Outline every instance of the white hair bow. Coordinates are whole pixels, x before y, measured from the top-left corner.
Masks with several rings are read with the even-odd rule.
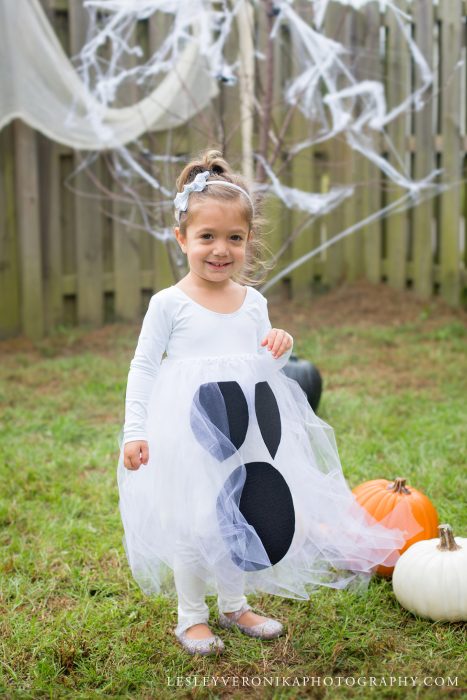
[[[183,191],[177,194],[174,200],[174,205],[179,219],[179,213],[182,212],[187,211],[189,195],[193,192],[199,192],[205,189],[207,183],[207,179],[210,175],[210,171],[205,171],[197,175],[192,182],[184,185]]]
[[[199,192],[205,189],[207,185],[212,184],[227,187],[241,192],[250,202],[252,209],[254,209],[253,201],[247,191],[241,187],[231,182],[218,179],[210,180],[208,183],[207,179],[210,175],[210,171],[204,171],[196,176],[193,181],[185,185],[184,186],[183,191],[177,194],[174,200],[177,221],[180,221],[180,212],[185,212],[188,208],[188,201],[189,195],[193,192]]]

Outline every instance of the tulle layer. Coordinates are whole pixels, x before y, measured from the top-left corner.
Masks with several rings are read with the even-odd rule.
[[[281,371],[282,362],[267,355],[244,355],[163,360],[148,406],[149,462],[134,473],[125,469],[120,455],[118,474],[121,514],[125,532],[124,543],[133,575],[144,592],[175,595],[174,568],[189,566],[205,581],[207,593],[215,594],[219,584],[228,587],[237,581],[246,594],[263,592],[305,600],[318,585],[364,589],[377,565],[393,566],[406,539],[422,530],[402,500],[395,516],[401,529],[390,529],[378,523],[357,503],[344,478],[332,428],[312,411],[300,386]]]

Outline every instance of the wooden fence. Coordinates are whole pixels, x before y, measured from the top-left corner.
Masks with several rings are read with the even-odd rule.
[[[83,158],[81,153],[50,141],[17,120],[0,132],[0,338],[19,334],[40,337],[62,323],[100,325],[108,320],[136,320],[143,313],[150,293],[175,282],[165,246],[144,231],[130,229],[122,222],[131,215],[129,204],[103,202],[97,196],[96,181],[113,186],[102,154],[88,170],[69,178]],[[271,291],[295,296],[321,290],[363,276],[374,282],[385,281],[397,289],[410,287],[424,299],[439,292],[453,306],[461,304],[465,286],[467,211],[467,72],[465,67],[467,39],[467,0],[440,0],[437,6],[426,0],[412,0],[413,36],[437,78],[430,98],[422,111],[401,116],[389,126],[388,134],[410,177],[421,178],[436,167],[445,169],[440,181],[461,183],[410,210],[371,223],[296,269]],[[355,195],[325,217],[306,227],[306,217],[274,203],[267,210],[273,224],[269,246],[277,252],[292,231],[304,228],[281,257],[281,264],[292,260],[401,196],[402,191],[383,176],[376,166],[354,153],[341,138],[314,146],[295,157],[285,171],[288,186],[324,193],[333,185],[356,183]],[[383,80],[389,109],[417,87],[411,57],[391,14],[381,13],[376,3],[370,3],[362,13],[332,1],[327,17],[327,33],[348,46],[361,46],[353,65],[358,77]],[[238,88],[221,86],[219,98],[187,127],[145,137],[148,148],[182,156],[214,143],[220,144],[234,165],[240,166],[240,133],[238,121]],[[288,147],[310,134],[310,125],[282,104],[281,91],[290,69],[290,39],[285,29],[275,47],[276,72],[272,128],[278,133],[288,118],[279,155],[285,163]],[[41,0],[68,55],[76,55],[85,40],[86,14],[80,3],[66,0]],[[148,53],[159,43],[161,28],[149,20],[138,28],[140,42]],[[265,22],[258,18],[256,43],[263,46],[267,38]],[[380,154],[400,168],[386,141],[381,139]],[[265,79],[263,64],[258,64],[258,79]],[[374,60],[384,46],[384,61]],[[397,0],[398,7],[407,8],[407,0]]]

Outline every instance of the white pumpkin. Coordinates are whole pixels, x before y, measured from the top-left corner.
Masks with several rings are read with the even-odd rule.
[[[394,593],[399,603],[414,614],[437,621],[467,621],[467,538],[454,538],[450,525],[442,524],[438,528],[440,538],[418,541],[408,548],[399,558],[394,569],[392,581]]]

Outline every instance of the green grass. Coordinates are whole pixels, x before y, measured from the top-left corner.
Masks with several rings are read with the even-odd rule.
[[[22,343],[14,354],[9,343],[0,344],[1,457],[0,538],[0,693],[11,698],[80,698],[243,697],[292,698],[377,697],[387,698],[460,696],[466,687],[466,624],[435,623],[415,617],[397,605],[389,580],[373,579],[366,596],[323,588],[304,603],[265,595],[250,598],[250,603],[287,622],[287,635],[269,643],[222,631],[227,650],[221,658],[192,658],[181,650],[171,632],[176,623],[176,602],[166,598],[145,598],[132,579],[122,547],[116,483],[117,439],[121,423],[126,377],[137,334],[137,327],[115,326],[95,334],[66,330],[34,346]],[[450,522],[457,534],[466,536],[465,479],[465,328],[458,320],[434,325],[422,317],[401,326],[339,327],[300,332],[295,351],[318,364],[326,385],[319,415],[334,426],[345,476],[352,487],[369,478],[403,476],[432,498],[442,521]],[[457,677],[457,687],[389,686],[390,677]],[[241,676],[251,683],[262,676],[301,682],[302,677],[319,677],[320,686],[242,686]],[[217,677],[218,689],[168,685],[167,679],[194,677]],[[357,678],[384,677],[388,687],[358,686]],[[355,686],[337,686],[337,677],[354,678]],[[215,599],[209,598],[210,607],[215,621]],[[232,687],[232,677],[239,677],[240,687]],[[332,676],[333,686],[323,685]]]

